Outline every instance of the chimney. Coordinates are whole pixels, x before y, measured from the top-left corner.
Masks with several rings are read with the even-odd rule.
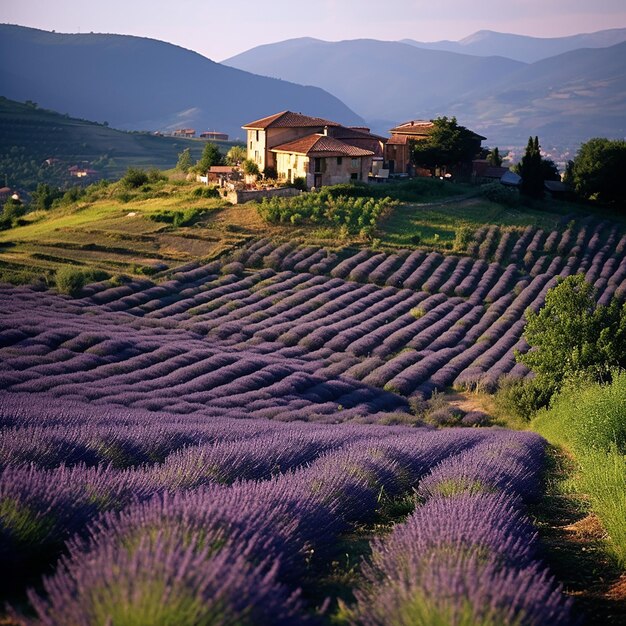
[[[328,126],[326,125],[323,130],[323,135],[328,136]]]

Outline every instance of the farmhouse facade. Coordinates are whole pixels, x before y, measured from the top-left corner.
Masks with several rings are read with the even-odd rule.
[[[247,124],[243,127],[247,132],[247,158],[254,161],[262,172],[274,171],[278,179],[293,183],[296,178],[302,178],[308,188],[354,181],[366,181],[375,168],[373,163],[381,164],[384,153],[385,138],[370,133],[368,128],[358,127],[345,127],[335,122],[288,111],[282,112]]]
[[[415,142],[426,141],[435,127],[433,121],[425,120],[410,120],[390,129],[391,137],[386,143],[384,155],[385,163],[389,170],[390,174],[413,174],[430,176],[433,172],[420,170],[419,166],[415,167],[411,160],[411,145]],[[475,146],[475,154],[480,153],[481,143],[486,138],[476,133],[472,133]],[[471,163],[464,164],[471,170]]]

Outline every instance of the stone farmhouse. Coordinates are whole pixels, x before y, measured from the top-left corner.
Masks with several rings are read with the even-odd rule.
[[[253,160],[262,172],[274,172],[278,179],[293,183],[296,178],[303,178],[308,188],[354,181],[365,181],[382,166],[385,138],[370,133],[369,129],[360,127],[345,127],[335,122],[288,111],[284,111],[242,126],[247,132],[247,158]]]
[[[433,171],[417,167],[411,163],[411,146],[412,142],[426,140],[434,126],[432,121],[414,120],[403,123],[390,130],[391,138],[386,138],[374,134],[366,127],[345,127],[335,122],[288,111],[281,112],[246,124],[242,128],[247,131],[247,158],[255,162],[260,170],[270,177],[292,183],[298,178],[304,179],[307,188],[357,181],[383,180],[388,176],[433,176]],[[476,148],[476,154],[480,152],[482,136],[473,132]],[[471,163],[461,165],[471,173]]]

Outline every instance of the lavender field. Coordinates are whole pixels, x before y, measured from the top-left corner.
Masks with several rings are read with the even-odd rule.
[[[78,299],[28,288],[0,287],[0,554],[7,612],[17,623],[61,625],[124,624],[439,624],[530,625],[575,623],[571,605],[542,563],[540,545],[525,506],[541,497],[545,442],[537,435],[491,428],[432,429],[414,416],[413,404],[446,387],[494,390],[503,377],[526,377],[530,372],[515,361],[514,350],[527,351],[522,335],[526,307],[537,310],[558,277],[583,271],[598,290],[600,302],[626,295],[626,237],[608,222],[590,221],[558,231],[480,229],[463,253],[446,255],[423,251],[328,250],[256,239],[227,259],[181,267],[161,281],[89,284]],[[347,602],[319,590],[356,531],[370,543]],[[409,517],[389,515],[395,504],[409,502]],[[390,525],[384,534],[373,530],[383,517]]]

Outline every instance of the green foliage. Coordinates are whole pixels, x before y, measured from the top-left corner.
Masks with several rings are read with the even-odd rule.
[[[156,212],[149,215],[150,219],[157,222],[161,222],[173,225],[175,227],[180,227],[191,226],[204,216],[204,214],[211,209],[193,207],[182,211],[172,211],[168,210]]]
[[[203,150],[201,158],[197,163],[194,169],[201,173],[206,173],[211,166],[219,165],[222,164],[223,158],[216,144],[208,141]]]
[[[94,282],[104,280],[110,276],[107,273],[100,270],[88,269],[68,265],[60,267],[56,272],[55,277],[55,284],[58,291],[69,295],[75,297],[79,295],[85,285],[90,282]]]
[[[547,293],[544,307],[537,314],[529,308],[525,314],[527,322],[524,331],[524,336],[532,349],[525,354],[516,354],[517,360],[525,364],[550,386],[557,390],[565,378],[583,374],[599,380],[608,378],[612,367],[626,365],[626,304],[621,307],[615,299],[607,306],[597,306],[594,287],[585,281],[584,274],[566,277]]]
[[[303,177],[295,177],[293,183],[293,187],[299,190],[306,191],[306,179]]]
[[[266,166],[263,172],[263,177],[266,179],[270,179],[274,180],[277,179],[277,171],[275,167],[270,166]]]
[[[594,449],[608,452],[614,447],[621,454],[626,454],[626,371],[616,371],[611,382],[607,384],[587,382],[572,382],[565,385],[560,393],[555,395],[548,409],[542,410],[532,424],[537,428],[551,434],[561,442],[580,452]]]
[[[219,189],[214,186],[204,186],[202,187],[198,187],[193,190],[191,194],[194,198],[219,198],[220,196]]]
[[[150,168],[147,173],[148,178],[148,182],[153,184],[155,183],[164,182],[168,181],[168,177],[162,172],[157,168]]]
[[[0,218],[5,228],[9,228],[15,224],[19,218],[23,216],[26,212],[26,208],[20,200],[16,200],[10,197],[5,203]]]
[[[36,189],[32,194],[32,208],[36,210],[47,210],[51,208],[54,201],[55,200],[62,197],[63,193],[59,188],[53,187],[46,183],[39,183]]]
[[[260,216],[269,223],[284,223],[299,224],[303,223],[318,224],[333,224],[346,229],[347,233],[360,233],[364,236],[370,236],[372,232],[370,227],[374,228],[381,216],[396,204],[389,198],[378,200],[371,198],[351,198],[344,196],[335,196],[332,188],[324,188],[320,191],[290,198],[279,198],[263,199],[258,208]]]
[[[245,174],[251,176],[258,176],[260,173],[258,166],[253,160],[249,159],[245,159],[242,163],[242,168]]]
[[[129,167],[120,181],[121,185],[127,189],[135,189],[140,187],[149,182],[148,174],[142,169]]]
[[[623,175],[626,170],[626,141],[601,138],[595,138],[582,144],[568,172],[567,181],[573,185],[577,193],[584,198],[609,203],[626,203],[626,188],[623,181]]]
[[[561,181],[561,177],[559,173],[558,168],[554,161],[550,159],[541,158],[541,166],[542,176],[544,181]]]
[[[569,384],[552,400],[549,409],[541,411],[532,424],[533,428],[553,443],[566,446],[574,452],[578,469],[573,484],[587,496],[592,509],[599,518],[608,535],[608,546],[621,568],[626,566],[626,457],[626,371],[613,372],[613,381],[609,384],[590,383]]]
[[[539,198],[543,196],[544,181],[543,176],[542,161],[538,137],[536,135],[534,139],[530,136],[529,138],[525,153],[518,167],[518,173],[522,179],[520,191],[524,195],[535,198]]]
[[[463,126],[458,125],[456,117],[449,119],[445,116],[432,120],[434,126],[426,140],[415,141],[411,143],[411,157],[414,164],[432,167],[444,165],[452,165],[472,159],[479,150],[479,142],[474,133]]]
[[[505,186],[498,182],[494,182],[480,186],[480,195],[492,202],[512,207],[518,206],[520,201],[519,192],[515,189]]]
[[[626,568],[626,509],[626,457],[621,453],[614,450],[607,452],[596,450],[592,450],[580,456],[578,461],[579,472],[577,483],[582,491],[588,495],[592,510],[596,513],[608,535],[607,543],[610,551],[620,567]]]
[[[530,420],[536,412],[547,405],[554,391],[554,387],[548,382],[540,378],[527,379],[519,379],[505,378],[500,384],[499,388],[494,397],[497,412],[502,415],[511,416],[519,420]]]
[[[496,147],[489,151],[487,156],[487,160],[489,164],[493,167],[501,167],[503,160],[501,155],[500,155],[498,147]]]
[[[234,166],[239,164],[246,159],[246,151],[245,147],[241,146],[232,146],[229,150],[226,156],[226,160],[227,164]]]
[[[176,169],[185,173],[188,172],[192,165],[192,161],[190,152],[190,148],[185,148],[180,154],[179,152],[178,159],[176,165]]]
[[[474,232],[472,228],[468,226],[461,226],[455,229],[454,249],[458,251],[465,251],[472,240]]]

